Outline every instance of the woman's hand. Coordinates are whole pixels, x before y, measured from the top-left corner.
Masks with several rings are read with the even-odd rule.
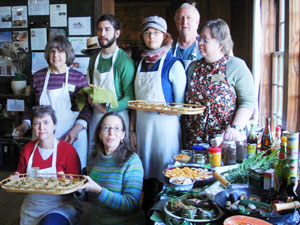
[[[136,133],[133,131],[129,131],[130,142],[133,149],[136,150],[137,150],[137,142]]]
[[[75,124],[73,128],[69,131],[64,140],[69,143],[71,144],[77,140],[78,139],[78,135],[81,130],[85,128],[80,124],[78,123],[76,124]]]
[[[20,139],[27,131],[29,129],[29,125],[26,123],[28,122],[22,121],[21,125],[20,125],[15,128],[18,133],[18,136],[14,137],[17,139]]]
[[[237,141],[239,139],[240,135],[240,131],[234,128],[230,128],[232,127],[228,128],[227,128],[224,133],[224,140],[233,141]]]
[[[84,189],[88,192],[92,192],[98,194],[100,194],[102,190],[102,187],[98,184],[92,179],[88,176],[84,176],[85,179],[86,177],[87,181],[80,189],[80,190],[83,189]]]
[[[15,172],[15,173],[9,176],[9,180],[11,181],[16,179],[19,178],[19,172]]]
[[[93,99],[89,96],[88,97],[88,102],[92,107],[96,107],[98,111],[99,111],[104,114],[107,113],[106,107],[105,104],[94,104],[92,103]]]

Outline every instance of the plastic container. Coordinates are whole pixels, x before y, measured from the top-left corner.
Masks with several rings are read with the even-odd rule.
[[[216,167],[221,166],[221,155],[222,149],[219,147],[210,147],[208,148],[209,152],[209,161],[211,165],[211,166]]]
[[[194,145],[193,148],[193,159],[194,163],[199,164],[201,166],[203,166],[207,164],[207,157],[206,150],[203,146],[199,145]]]
[[[222,157],[224,165],[232,165],[236,164],[236,145],[235,141],[223,141],[222,148]]]

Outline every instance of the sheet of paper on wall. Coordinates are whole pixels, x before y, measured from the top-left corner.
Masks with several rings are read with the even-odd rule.
[[[49,0],[28,0],[28,14],[31,15],[49,15]]]
[[[20,48],[24,49],[27,53],[28,51],[28,32],[26,31],[13,31],[13,41],[14,45],[17,49]]]
[[[33,74],[38,71],[46,67],[48,67],[48,64],[45,58],[44,57],[44,52],[32,52],[32,74]]]
[[[47,28],[32,28],[30,29],[31,43],[31,50],[44,50],[47,43]]]
[[[0,28],[11,28],[12,26],[12,20],[11,7],[9,6],[5,6],[7,7],[0,7]]]
[[[87,74],[87,70],[89,62],[90,57],[76,57],[72,65],[74,69],[80,71],[81,73],[85,75]]]
[[[4,44],[7,43],[11,43],[12,39],[12,32],[8,31],[3,31],[5,32],[0,32],[0,48],[3,47]]]
[[[69,37],[68,39],[70,42],[73,48],[76,55],[82,55],[84,54],[80,51],[87,48],[86,44],[87,42],[88,37]]]
[[[69,17],[68,25],[69,31],[69,35],[91,35],[91,17]]]
[[[67,5],[65,4],[50,4],[50,27],[66,27],[67,25]]]
[[[7,99],[7,111],[24,111],[25,105],[24,100],[14,99]]]
[[[28,24],[27,10],[27,6],[13,6],[12,9],[12,22],[13,28],[27,28]]]

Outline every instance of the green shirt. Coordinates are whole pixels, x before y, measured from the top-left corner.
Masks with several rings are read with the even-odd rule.
[[[119,112],[124,110],[128,108],[128,101],[134,99],[134,95],[133,84],[135,71],[134,64],[133,60],[120,48],[117,56],[116,60],[113,66],[114,80],[116,95],[118,101],[119,107],[113,110],[108,107],[107,110],[110,111],[115,111]],[[107,72],[110,70],[112,63],[112,57],[104,59],[100,55],[97,70],[101,73]],[[95,62],[97,55],[93,55],[90,60],[88,70],[88,77],[89,83],[92,83],[92,78],[94,74],[94,68]]]

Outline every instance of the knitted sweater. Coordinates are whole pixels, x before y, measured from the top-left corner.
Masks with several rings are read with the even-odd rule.
[[[139,203],[143,182],[143,176],[144,174],[142,164],[137,154],[135,152],[126,163],[121,167],[118,165],[113,156],[109,156],[101,155],[101,158],[97,164],[92,169],[89,174],[92,179],[100,185],[101,185],[103,189],[99,196],[89,193],[87,198],[93,203],[90,212],[90,224],[107,224],[111,225],[116,224],[144,224],[144,218]]]

